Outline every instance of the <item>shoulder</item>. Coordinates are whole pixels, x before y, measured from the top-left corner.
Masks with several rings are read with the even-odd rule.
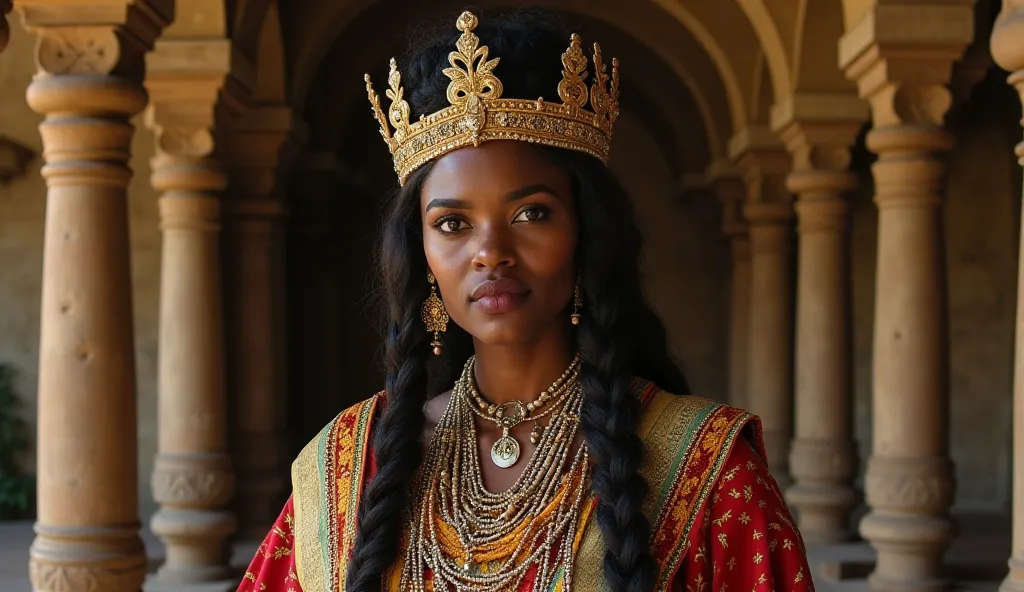
[[[306,444],[293,463],[293,476],[300,476],[309,474],[306,469],[322,464],[326,456],[338,448],[353,450],[361,445],[369,435],[374,418],[378,415],[378,410],[385,406],[386,398],[384,390],[346,409],[330,420],[312,440]]]
[[[672,394],[647,381],[636,379],[633,387],[645,407],[637,428],[637,434],[643,441],[649,454],[675,456],[699,439],[703,448],[729,449],[738,436],[743,435],[761,452],[760,420],[744,410],[698,396]]]

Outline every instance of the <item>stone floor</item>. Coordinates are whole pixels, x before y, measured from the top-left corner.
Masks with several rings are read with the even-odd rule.
[[[996,592],[999,582],[1005,573],[1010,546],[1010,529],[1009,518],[1002,515],[983,514],[958,515],[961,534],[946,556],[950,576],[954,583],[953,591]],[[819,592],[850,592],[868,590],[865,578],[871,567],[873,552],[865,542],[854,542],[849,544],[825,546],[812,546],[808,551],[813,570],[816,587]],[[0,524],[0,592],[31,592],[27,574],[27,549],[33,537],[31,522]],[[149,581],[144,592],[163,592],[173,590],[183,592],[223,592],[233,590],[235,585],[231,582],[202,588],[167,588]],[[142,534],[154,570],[163,559],[163,546],[147,529]],[[258,542],[237,543],[234,550],[233,564],[242,570],[255,551]]]

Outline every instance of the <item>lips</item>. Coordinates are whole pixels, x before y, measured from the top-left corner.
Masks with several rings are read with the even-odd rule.
[[[529,292],[528,288],[520,282],[514,279],[506,277],[482,282],[473,291],[470,296],[470,302],[477,306],[486,314],[500,314],[510,312],[520,307],[525,300]]]

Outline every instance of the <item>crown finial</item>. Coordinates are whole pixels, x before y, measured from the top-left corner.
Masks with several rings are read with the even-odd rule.
[[[557,90],[561,103],[532,99],[502,98],[503,85],[495,73],[500,57],[489,58],[489,50],[473,32],[479,24],[478,16],[466,10],[457,18],[456,27],[461,33],[443,71],[450,80],[446,95],[449,105],[434,113],[420,115],[418,121],[410,124],[411,108],[405,99],[400,73],[395,60],[391,60],[386,95],[392,102],[385,115],[368,75],[364,78],[373,113],[381,127],[381,134],[393,156],[396,171],[401,185],[412,172],[425,163],[461,147],[474,146],[491,139],[511,139],[585,152],[607,163],[613,126],[618,113],[618,60],[613,58],[610,84],[599,46],[595,43],[593,58],[595,70],[591,86],[587,84],[588,57],[583,53],[580,36],[572,34],[568,49],[561,55],[562,75]]]
[[[478,17],[470,11],[463,11],[457,20],[456,25],[457,29],[461,32],[466,33],[473,31],[478,26],[479,22]]]

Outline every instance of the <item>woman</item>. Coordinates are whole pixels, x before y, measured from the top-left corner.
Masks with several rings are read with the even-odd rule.
[[[392,60],[386,112],[367,78],[368,95],[401,182],[384,229],[380,266],[391,321],[386,336],[387,390],[339,414],[293,464],[293,495],[251,564],[239,590],[371,591],[386,590],[611,590],[615,592],[813,590],[800,536],[765,465],[759,420],[741,411],[692,396],[667,350],[665,328],[643,298],[638,265],[642,242],[627,197],[605,164],[618,106],[618,62],[609,71],[595,45],[592,65],[575,34],[570,39],[546,13],[526,11],[489,23],[463,12],[455,33],[420,51],[401,74]]]

